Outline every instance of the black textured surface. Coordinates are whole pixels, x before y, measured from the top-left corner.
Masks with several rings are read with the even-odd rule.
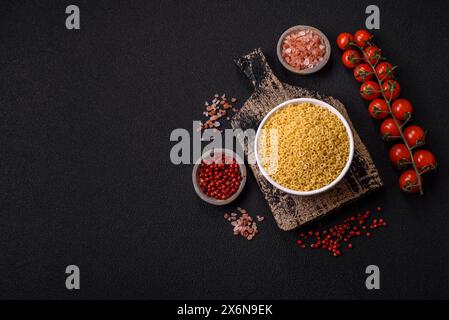
[[[303,299],[336,298],[449,298],[449,231],[447,141],[449,94],[447,88],[448,19],[445,2],[378,1],[381,11],[381,30],[376,32],[377,42],[394,64],[399,64],[398,75],[405,95],[414,102],[418,122],[429,130],[429,145],[440,161],[439,173],[427,179],[425,196],[406,196],[396,187],[397,175],[387,159],[387,148],[379,138],[377,126],[367,115],[366,104],[358,95],[358,85],[342,66],[334,41],[339,31],[354,31],[364,24],[364,9],[371,1],[258,1],[75,1],[81,10],[81,31],[69,31],[64,28],[66,1],[0,2],[0,147],[0,289],[1,298],[229,298],[270,298]],[[224,92],[244,100],[251,92],[251,85],[234,65],[233,59],[257,47],[262,47],[280,80],[314,89],[338,98],[346,105],[354,124],[371,153],[385,183],[384,189],[323,220],[324,225],[329,225],[355,211],[383,206],[391,226],[370,240],[354,242],[354,250],[338,260],[321,251],[300,252],[295,245],[296,233],[279,231],[271,217],[260,226],[260,235],[250,242],[232,236],[230,226],[221,218],[225,208],[212,207],[198,200],[191,185],[191,166],[172,166],[169,158],[171,129],[190,128],[194,119],[200,119],[203,101],[216,92]],[[286,29],[295,24],[313,25],[327,34],[333,46],[330,64],[315,76],[303,77],[288,74],[275,59],[276,38]],[[271,216],[254,180],[250,176],[245,192],[236,204],[258,214]],[[381,291],[367,291],[364,285],[364,268],[375,263],[381,268]],[[65,290],[65,266],[75,264],[81,268],[81,291]]]

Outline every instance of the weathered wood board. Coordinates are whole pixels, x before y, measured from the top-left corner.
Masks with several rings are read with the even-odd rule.
[[[256,90],[233,118],[231,124],[234,129],[256,129],[263,118],[270,110],[286,100],[303,97],[320,99],[328,103],[340,111],[348,121],[354,134],[355,150],[353,161],[350,170],[342,181],[332,189],[322,194],[306,197],[289,195],[274,187],[262,176],[256,164],[250,166],[263,194],[266,199],[278,225],[283,230],[290,230],[322,217],[335,210],[381,187],[383,183],[368,151],[355,130],[342,103],[333,97],[328,97],[304,88],[293,86],[280,82],[273,73],[260,49],[256,50],[234,61],[251,81]],[[237,139],[245,150],[246,157],[253,157],[254,149],[252,145],[245,146],[242,136]]]

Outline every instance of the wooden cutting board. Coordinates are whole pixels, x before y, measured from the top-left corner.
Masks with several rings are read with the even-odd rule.
[[[271,185],[262,175],[256,164],[250,166],[263,194],[266,199],[278,225],[283,230],[289,230],[302,226],[327,214],[381,187],[383,183],[368,151],[355,130],[342,103],[335,98],[321,95],[311,90],[286,84],[279,81],[273,73],[264,55],[260,48],[234,61],[253,84],[255,91],[235,116],[231,119],[231,124],[234,129],[240,129],[244,130],[251,129],[257,130],[259,124],[267,113],[279,104],[287,100],[304,97],[322,100],[333,106],[348,120],[354,135],[355,150],[352,164],[344,179],[332,189],[322,194],[311,196],[296,196],[287,194]],[[254,149],[253,143],[247,146],[243,137],[237,137],[244,150],[247,157],[253,157]]]

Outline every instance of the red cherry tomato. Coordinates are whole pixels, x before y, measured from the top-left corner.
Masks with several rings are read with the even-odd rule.
[[[391,100],[393,100],[397,98],[400,94],[401,89],[399,84],[397,81],[393,80],[387,80],[386,82],[382,83],[382,90],[384,94],[386,99]]]
[[[351,69],[355,68],[355,66],[359,64],[361,60],[361,58],[359,52],[355,50],[351,49],[349,49],[344,52],[342,56],[342,61],[345,67]]]
[[[398,167],[399,168],[404,168],[407,164],[411,162],[411,156],[409,151],[406,145],[401,143],[400,144],[396,144],[390,149],[389,154],[390,159],[394,165]]]
[[[394,77],[393,70],[394,72],[394,67],[388,62],[382,62],[378,64],[375,69],[377,77],[380,79],[378,80],[384,81],[390,79],[391,79]]]
[[[382,119],[386,118],[389,114],[389,111],[388,106],[384,99],[375,99],[370,103],[368,108],[370,116],[375,119]]]
[[[409,100],[405,99],[401,98],[403,99],[398,99],[393,102],[391,108],[392,106],[392,111],[394,115],[398,120],[403,121],[408,119],[412,116],[413,109],[412,105]]]
[[[380,88],[377,82],[371,81],[366,81],[361,85],[360,89],[360,93],[363,99],[368,100],[373,100],[379,97],[380,95]]]
[[[350,43],[353,42],[354,42],[354,38],[352,34],[345,32],[341,33],[340,33],[337,38],[337,43],[338,47],[342,50],[346,50],[350,48]]]
[[[367,46],[369,41],[373,38],[373,35],[369,32],[366,30],[362,29],[355,32],[354,37],[356,44],[362,48],[363,48]]]
[[[373,70],[370,65],[364,63],[356,66],[354,70],[354,76],[356,80],[360,82],[364,82],[372,79],[373,75]]]
[[[437,164],[435,157],[430,151],[426,150],[419,150],[414,153],[413,158],[416,166],[418,170],[422,173],[427,172],[436,168]]]
[[[411,125],[404,130],[404,137],[409,147],[417,147],[421,146],[425,144],[425,131],[420,127],[415,125]]]
[[[380,49],[378,47],[374,46],[370,46],[364,49],[364,60],[372,65],[376,65],[379,60],[380,59],[382,54]]]
[[[400,176],[399,181],[400,188],[405,192],[410,193],[415,193],[419,191],[419,179],[415,170],[410,169],[406,171]]]
[[[400,137],[400,132],[398,127],[392,118],[388,118],[381,123],[380,130],[381,134],[384,139],[395,138]]]

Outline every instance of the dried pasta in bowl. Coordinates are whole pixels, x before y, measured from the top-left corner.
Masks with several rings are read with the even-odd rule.
[[[351,155],[352,136],[348,132],[348,126],[342,121],[342,117],[331,109],[307,102],[290,103],[277,109],[262,122],[256,142],[257,157],[259,166],[267,177],[278,185],[288,190],[300,192],[309,192],[325,188],[334,182],[348,166]]]

